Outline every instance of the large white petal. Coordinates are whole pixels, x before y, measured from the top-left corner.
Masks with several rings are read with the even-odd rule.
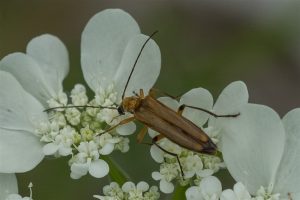
[[[277,177],[276,182],[274,187],[274,191],[285,194],[289,192],[294,193],[300,192],[300,107],[287,113],[283,118],[283,123],[285,130],[286,134],[285,147],[282,159],[280,163],[280,166],[277,173]]]
[[[205,89],[201,88],[196,88],[189,91],[182,96],[180,100],[180,105],[184,104],[200,108],[211,111],[213,104],[213,98],[209,91]],[[208,119],[209,115],[206,113],[202,111],[190,108],[185,108],[183,115],[200,127],[202,127],[204,124]]]
[[[119,9],[108,9],[98,13],[92,17],[86,26],[82,34],[81,49],[81,61],[84,78],[91,89],[94,90],[101,85],[104,89],[110,84],[118,69],[125,49],[130,39],[141,32],[135,20],[127,13]]]
[[[47,79],[47,83],[53,88],[55,92],[62,91],[62,84],[63,80],[67,75],[69,71],[69,59],[67,50],[64,44],[55,36],[49,34],[45,34],[34,38],[28,43],[26,51],[28,55],[36,60],[40,68],[46,76],[44,77]]]
[[[107,143],[103,146],[104,147],[100,149],[99,152],[101,155],[107,155],[111,153],[114,149],[114,144],[112,143]]]
[[[134,133],[136,129],[136,126],[134,122],[129,122],[129,123],[122,125],[121,125],[116,128],[116,132],[120,135],[125,136],[130,135]]]
[[[129,182],[124,183],[122,187],[122,189],[123,191],[128,193],[130,191],[136,189],[136,187],[134,183],[129,181]]]
[[[47,119],[47,116],[45,112],[43,112],[44,109],[40,103],[36,99],[26,92],[14,77],[10,74],[4,71],[0,71],[0,95],[1,99],[0,104],[0,128],[14,130],[24,130],[29,132],[33,132],[35,130],[34,123],[38,122],[37,120]]]
[[[218,178],[217,178],[213,176],[209,176],[202,179],[199,186],[202,193],[207,194],[210,196],[215,195],[219,197],[220,196],[222,191],[222,187],[221,183]]]
[[[109,167],[107,163],[103,160],[99,159],[99,160],[92,161],[90,166],[89,169],[89,173],[93,176],[97,178],[101,178],[105,176],[109,173]]]
[[[240,112],[240,108],[248,102],[249,94],[248,96],[248,91],[246,85],[241,81],[235,81],[228,85],[221,93],[215,103],[213,110],[214,113],[220,115],[236,114]],[[215,126],[216,121],[218,122],[218,126],[221,127],[222,123],[226,122],[226,118],[220,118],[216,119],[215,117],[211,116],[209,121],[209,125],[211,126]]]
[[[234,190],[228,189],[225,190],[221,193],[220,200],[239,200],[236,195],[233,191]]]
[[[202,200],[204,199],[199,187],[195,186],[191,186],[193,187],[190,187],[186,190],[185,195],[187,200]]]
[[[160,184],[160,190],[164,193],[168,194],[173,192],[174,191],[174,187],[173,183],[169,182],[164,179],[161,179]]]
[[[149,188],[149,187],[148,183],[147,183],[143,181],[142,181],[138,183],[136,187],[138,191],[139,190],[140,190],[144,192],[148,190]]]
[[[178,101],[169,97],[158,97],[160,98],[156,99],[171,109],[175,111],[177,111],[179,106],[179,102],[176,102]]]
[[[164,160],[164,152],[159,148],[155,145],[152,145],[150,149],[150,153],[152,158],[158,163],[162,163]]]
[[[31,57],[25,54],[21,53],[12,53],[2,59],[0,65],[0,69],[8,72],[12,74],[21,84],[25,90],[34,96],[45,106],[47,106],[47,100],[52,99],[50,98],[55,98],[58,91],[55,90],[46,77],[47,76],[36,61]]]
[[[15,174],[4,174],[0,173],[0,199],[2,200],[6,198],[8,194],[16,194],[18,193],[18,189],[17,180]]]
[[[20,131],[0,129],[0,172],[7,173],[20,173],[28,171],[32,169],[41,162],[44,157],[43,151],[42,149],[42,145],[38,138],[31,133],[24,131]]]
[[[268,187],[274,180],[275,173],[279,165],[280,159],[283,152],[285,135],[283,126],[279,117],[278,114],[268,107],[261,105],[247,104],[241,110],[241,115],[236,118],[227,121],[222,137],[222,142],[223,146],[222,151],[224,160],[229,171],[235,180],[243,183],[251,194],[255,194],[260,186]]]
[[[161,57],[159,48],[155,42],[151,38],[143,50],[132,75],[129,82],[128,86],[126,90],[125,96],[132,96],[133,91],[139,92],[140,89],[144,89],[145,96],[153,86],[160,72],[161,62]],[[119,67],[115,73],[114,80],[116,84],[116,89],[118,93],[118,97],[120,98],[122,94],[131,71],[137,57],[143,45],[149,36],[138,34],[140,35],[133,36],[126,47]]]

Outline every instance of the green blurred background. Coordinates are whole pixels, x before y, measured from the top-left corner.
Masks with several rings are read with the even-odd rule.
[[[27,44],[32,38],[44,33],[50,33],[59,37],[66,45],[69,51],[71,67],[70,74],[64,82],[66,91],[71,89],[75,83],[84,83],[80,67],[80,39],[82,30],[89,19],[98,12],[107,8],[120,8],[130,13],[137,21],[143,33],[149,34],[158,29],[160,33],[154,37],[161,49],[162,57],[162,69],[156,87],[171,94],[180,94],[194,87],[203,87],[211,91],[215,98],[228,83],[237,80],[242,80],[247,84],[250,95],[250,102],[269,105],[277,111],[281,116],[291,109],[299,106],[300,98],[299,88],[300,84],[300,8],[297,1],[272,1],[268,0],[254,1],[240,1],[166,0],[162,1],[130,0],[111,1],[93,0],[13,0],[9,1],[0,0],[0,58],[10,53],[18,51],[24,52]],[[34,199],[50,200],[81,199],[93,199],[92,195],[102,193],[102,186],[108,183],[108,179],[97,179],[87,176],[79,180],[73,180],[69,178],[69,168],[67,164],[67,159],[45,159],[36,169],[24,174],[18,174],[20,193],[28,196],[27,184],[31,181],[34,185]],[[145,180],[155,184],[151,179],[151,172],[159,168],[149,156],[149,147],[142,145],[136,145],[133,135],[131,142],[131,148],[128,154],[114,153],[113,157],[128,173],[134,182]],[[219,176],[226,180],[225,187],[231,187],[232,179],[224,172]]]

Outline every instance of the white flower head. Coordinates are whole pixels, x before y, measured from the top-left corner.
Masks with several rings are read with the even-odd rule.
[[[59,131],[59,134],[58,134],[54,137],[52,142],[48,143],[43,147],[43,151],[45,155],[52,155],[58,152],[58,155],[65,156],[72,154],[72,145],[74,142],[76,131],[75,129],[69,126],[67,126],[65,127]]]
[[[107,155],[111,153],[114,149],[115,148],[115,144],[119,143],[122,140],[118,137],[114,137],[110,134],[108,133],[104,133],[98,137],[96,141],[100,147],[99,153],[102,155]]]
[[[71,176],[73,179],[77,179],[85,175],[89,172],[93,177],[99,178],[103,177],[107,175],[109,171],[109,167],[107,163],[103,160],[99,158],[99,154],[98,150],[97,145],[94,141],[91,141],[87,142],[81,142],[77,149],[79,153],[74,156],[71,160],[70,162],[71,166]]]
[[[221,197],[222,187],[221,182],[217,178],[213,176],[208,176],[210,177],[203,178],[200,183],[199,186],[193,186],[187,189],[185,195],[186,193],[186,196],[187,200],[219,200],[220,195]]]
[[[132,182],[125,182],[121,188],[116,182],[109,183],[111,184],[103,187],[103,192],[105,196],[98,195],[94,195],[95,198],[102,200],[124,200],[122,199],[131,200],[155,200],[159,199],[160,195],[158,192],[158,188],[155,186],[149,187],[148,183],[141,181],[136,185]]]
[[[147,191],[149,189],[149,185],[145,182],[140,182],[136,185],[132,182],[127,182],[123,184],[122,189],[125,193],[128,193],[128,199],[142,199],[143,197],[143,193]]]
[[[165,193],[172,193],[174,189],[174,186],[172,182],[180,174],[180,170],[178,164],[179,163],[170,163],[172,164],[166,163],[162,163],[164,164],[160,165],[160,172],[156,172],[156,171],[152,173],[152,178],[155,180],[160,181],[159,187],[162,192]]]
[[[191,155],[187,157],[186,156],[184,163],[183,170],[185,178],[190,178],[196,175],[199,177],[206,177],[212,175],[214,171],[209,169],[204,169],[203,166],[202,160],[200,156],[198,155]]]
[[[73,88],[71,92],[71,97],[70,95],[72,102],[72,104],[76,106],[82,106],[87,104],[88,102],[88,98],[86,94],[86,88],[81,84],[76,84],[74,88]]]
[[[252,199],[251,196],[245,187],[241,182],[239,182],[235,184],[233,190],[229,189],[224,190],[221,195],[220,200],[250,200]]]
[[[78,125],[81,121],[81,112],[76,108],[67,108],[65,111],[65,116],[69,123],[74,126]]]

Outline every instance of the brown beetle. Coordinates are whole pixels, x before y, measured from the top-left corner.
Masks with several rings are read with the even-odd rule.
[[[111,130],[120,125],[122,125],[134,120],[141,121],[145,126],[137,136],[138,143],[141,143],[147,131],[147,127],[161,133],[153,139],[153,143],[164,137],[185,148],[196,152],[210,154],[215,154],[216,150],[216,146],[203,130],[192,122],[183,116],[182,113],[185,107],[187,107],[200,110],[216,117],[235,117],[239,114],[229,115],[217,115],[205,109],[187,105],[181,105],[177,112],[174,111],[157,100],[155,99],[153,90],[150,90],[149,95],[145,96],[142,88],[140,90],[140,94],[135,94],[135,96],[128,97],[124,97],[130,79],[144,47],[157,31],[156,31],[145,41],[136,59],[126,84],[123,92],[121,105],[117,108],[120,115],[124,115],[126,111],[132,114],[134,116],[123,120],[114,126],[105,131],[106,132]]]
[[[140,56],[146,44],[157,32],[156,31],[147,39],[141,48],[129,76],[123,91],[121,104],[117,107],[110,107],[78,106],[70,106],[73,107],[89,107],[100,108],[117,109],[119,115],[123,115],[127,112],[133,114],[133,116],[123,120],[101,133],[102,134],[110,131],[119,126],[130,122],[136,120],[145,125],[145,126],[137,136],[138,143],[141,143],[146,133],[148,127],[156,131],[161,134],[152,139],[152,143],[154,144],[162,150],[176,157],[179,163],[180,169],[183,177],[183,171],[177,155],[162,148],[156,142],[165,137],[182,147],[195,152],[210,154],[215,154],[217,150],[216,146],[205,132],[199,127],[182,115],[185,107],[199,110],[216,117],[235,117],[240,114],[228,115],[217,115],[205,109],[187,105],[181,105],[177,112],[176,112],[154,98],[154,89],[150,90],[149,94],[145,97],[143,89],[140,89],[140,93],[134,95],[136,96],[125,97],[125,93],[129,82]],[[48,108],[46,111],[58,108],[67,108],[65,107]]]

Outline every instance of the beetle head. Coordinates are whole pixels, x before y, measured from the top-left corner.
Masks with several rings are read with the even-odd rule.
[[[141,98],[134,96],[130,97],[126,97],[124,98],[120,107],[122,106],[123,110],[123,112],[125,111],[129,112],[134,113],[136,109],[140,106],[141,100]]]

